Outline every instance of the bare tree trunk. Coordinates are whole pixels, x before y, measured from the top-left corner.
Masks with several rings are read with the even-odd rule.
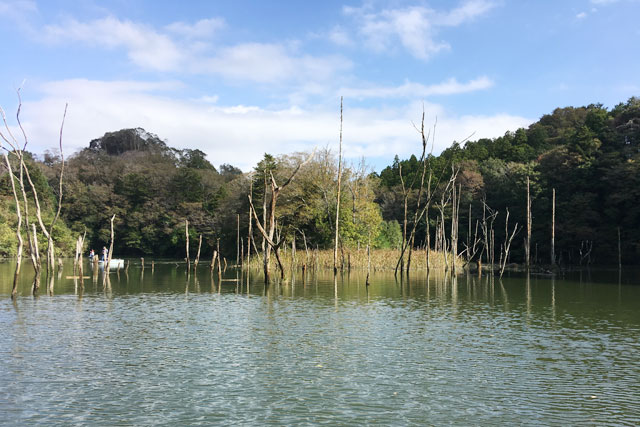
[[[490,208],[486,203],[486,199],[484,196],[482,200],[483,208],[482,224],[481,226],[483,234],[484,244],[484,248],[482,252],[486,252],[486,259],[490,266],[490,270],[493,275],[495,255],[494,246],[495,246],[493,224],[499,212]],[[481,266],[481,258],[479,261],[479,270]],[[482,256],[481,252],[480,258]]]
[[[267,222],[267,171],[268,170],[264,169],[263,184],[263,203],[262,220],[262,224],[266,226]],[[266,253],[265,251],[266,249],[266,241],[265,236],[263,236],[261,246],[263,257]]]
[[[62,138],[67,109],[67,105],[65,105],[63,117],[59,135],[59,145],[61,161],[61,166],[59,182],[59,192],[58,205],[56,213],[52,221],[49,229],[48,238],[48,242],[47,253],[52,265],[54,261],[55,257],[55,249],[52,234],[53,236],[53,228],[59,217],[61,211],[63,192],[64,157],[63,153],[62,142]],[[51,271],[53,274],[53,269]]]
[[[411,254],[415,240],[415,235],[418,224],[423,215],[427,214],[431,200],[431,187],[432,173],[429,166],[429,175],[427,189],[427,197],[424,207],[421,206],[421,202],[428,162],[426,155],[426,150],[429,139],[431,136],[430,132],[425,135],[424,122],[425,114],[423,109],[421,124],[421,128],[417,129],[421,136],[422,146],[422,152],[420,160],[422,164],[422,171],[420,181],[420,186],[417,195],[416,209],[414,213],[413,223],[409,238],[406,237],[407,213],[407,209],[409,190],[413,188],[416,181],[417,175],[416,174],[408,189],[405,187],[400,164],[399,171],[402,186],[404,201],[404,221],[403,242],[399,259],[396,265],[395,272],[396,276],[399,266],[402,272],[402,266],[404,262],[404,252],[409,249],[407,268],[408,273],[410,265]],[[434,125],[434,136],[437,120]],[[432,151],[434,140],[432,137]]]
[[[253,220],[251,215],[251,211],[249,208],[248,221],[248,225],[247,246],[247,268],[251,267],[250,266],[251,249],[252,233],[252,222]],[[250,181],[250,195],[252,194],[253,180],[252,178]]]
[[[366,283],[365,281],[366,286],[369,286],[369,281],[371,266],[370,247],[371,244],[370,239],[370,232],[368,235],[367,254],[367,270]]]
[[[35,252],[35,257],[36,263],[35,261],[34,267],[35,275],[32,288],[32,292],[35,296],[40,286],[41,276],[42,267],[41,266],[41,261],[39,253],[39,248],[38,244],[37,235],[36,225],[32,223],[32,235],[31,237],[33,242],[32,247]]]
[[[21,267],[23,248],[23,241],[21,232],[22,222],[22,217],[20,203],[15,186],[15,178],[6,150],[4,154],[5,161],[9,175],[9,179],[11,182],[11,186],[16,206],[17,223],[16,230],[16,236],[18,243],[16,258],[16,265],[12,289],[12,298],[16,298],[17,294],[18,280]]]
[[[296,243],[295,232],[294,232],[291,244],[291,266],[293,271],[297,270],[296,269]]]
[[[452,213],[451,236],[451,244],[452,266],[452,274],[456,274],[456,259],[458,255],[458,251],[459,213],[459,208],[461,187],[456,187],[455,180],[452,187]],[[457,176],[457,172],[454,172],[454,175]],[[452,171],[454,168],[452,165]]]
[[[471,260],[471,243],[472,221],[472,207],[470,202],[469,206],[468,223],[467,249],[467,253],[466,254],[467,260],[467,264],[469,264]]]
[[[108,257],[106,261],[106,267],[110,269],[110,262],[113,258],[114,233],[114,228],[113,224],[116,216],[115,214],[111,217],[110,222],[110,245],[108,255]]]
[[[185,233],[186,241],[185,245],[186,255],[186,261],[187,269],[190,269],[190,265],[189,244],[189,223],[188,219],[185,219]]]
[[[220,257],[220,247],[219,242],[220,244],[220,240],[218,237],[217,242],[217,247],[216,251],[217,255],[216,254],[217,259],[218,271],[219,287],[221,284],[221,277],[222,275]]]
[[[528,271],[530,267],[530,257],[531,235],[531,211],[530,188],[530,180],[527,175],[527,207],[526,205],[527,213],[527,236],[525,242],[525,263]]]
[[[35,274],[34,281],[34,290],[39,289],[41,270],[41,264],[39,250],[37,243],[37,232],[34,224],[30,224],[29,218],[28,203],[27,197],[24,184],[24,169],[21,163],[20,168],[19,183],[23,199],[24,209],[25,227],[27,231],[27,236],[29,243],[29,250]]]
[[[622,268],[622,264],[621,245],[621,231],[620,227],[617,227],[618,247],[618,267],[620,272]]]
[[[341,186],[342,164],[342,137],[343,115],[343,99],[341,96],[340,115],[340,125],[339,148],[339,157],[337,187],[336,219],[335,224],[334,254],[333,259],[333,263],[334,275],[338,274],[337,273],[337,257],[339,237],[339,212],[340,208]]]
[[[555,187],[552,191],[552,219],[551,242],[551,265],[554,266],[555,264]]]
[[[494,273],[495,255],[495,232],[493,228],[492,227],[490,231],[491,233],[491,264],[492,274]]]
[[[426,233],[425,256],[426,268],[428,274],[430,270],[430,232],[429,219],[427,214],[425,218],[426,226]]]
[[[200,234],[199,237],[199,241],[197,254],[196,258],[194,262],[194,269],[198,267],[201,250],[202,238],[202,234]]]
[[[500,262],[501,260],[499,277],[502,278],[508,258],[509,254],[510,247],[513,239],[519,230],[518,229],[518,224],[516,223],[513,229],[513,232],[509,235],[508,223],[509,219],[509,211],[506,207],[505,230],[505,240],[502,246],[501,255]]]

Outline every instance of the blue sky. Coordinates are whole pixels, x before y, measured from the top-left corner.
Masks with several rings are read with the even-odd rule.
[[[15,88],[22,85],[24,125],[29,136],[29,150],[40,153],[55,146],[65,101],[69,103],[64,139],[65,153],[70,154],[105,132],[128,127],[143,127],[178,148],[200,148],[214,165],[230,163],[248,171],[265,151],[276,155],[320,147],[337,149],[340,96],[344,96],[344,147],[346,160],[356,162],[362,155],[377,171],[391,162],[395,154],[405,157],[420,150],[420,141],[412,124],[419,121],[424,106],[428,125],[437,120],[435,152],[467,137],[494,137],[527,125],[557,107],[602,102],[607,108],[640,94],[640,1],[632,0],[507,1],[503,0],[421,1],[167,1],[60,1],[0,0],[0,32],[3,60],[0,69],[0,104],[10,117],[16,114]]]

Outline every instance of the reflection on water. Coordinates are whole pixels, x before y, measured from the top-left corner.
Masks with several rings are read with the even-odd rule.
[[[75,279],[70,265],[55,278],[54,295],[30,296],[31,278],[25,265],[18,300],[10,300],[12,265],[0,263],[0,424],[209,424],[214,423],[267,424],[462,424],[640,424],[640,372],[640,287],[632,274],[620,277],[604,272],[582,272],[563,277],[512,277],[415,275],[396,281],[392,274],[374,274],[366,287],[366,273],[347,272],[337,277],[309,272],[265,288],[261,275],[228,269],[221,280],[204,265],[187,275],[183,264],[164,262],[142,270],[140,263],[105,277],[102,271],[84,267],[84,279]]]

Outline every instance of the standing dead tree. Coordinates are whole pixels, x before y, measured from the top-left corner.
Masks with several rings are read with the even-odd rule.
[[[531,241],[532,225],[531,205],[530,188],[530,179],[527,175],[527,199],[526,203],[527,225],[527,234],[525,240],[525,262],[527,270],[529,270],[530,266]]]
[[[446,208],[450,202],[452,202],[454,195],[455,182],[457,178],[458,170],[453,167],[451,177],[447,182],[442,192],[440,202],[436,206],[440,214],[440,229],[441,249],[444,255],[445,270],[448,270],[449,266],[448,261],[448,255],[447,242],[445,228],[445,214]]]
[[[202,234],[200,234],[199,237],[198,249],[197,253],[196,258],[194,261],[194,270],[196,269],[199,263],[200,255],[201,251],[202,239]]]
[[[272,172],[270,172],[271,196],[268,212],[266,209],[266,202],[264,203],[265,209],[262,223],[260,220],[253,205],[251,192],[248,196],[250,208],[253,215],[257,227],[267,244],[263,253],[263,265],[265,277],[265,283],[268,283],[270,278],[270,257],[272,249],[276,257],[281,274],[281,278],[284,278],[284,269],[279,254],[279,249],[285,239],[278,238],[277,241],[274,239],[276,231],[276,208],[278,196],[283,189],[290,184],[300,169],[314,157],[315,150],[303,161],[299,163],[286,181],[281,185],[277,184]]]
[[[52,267],[55,259],[55,251],[53,237],[53,228],[60,215],[62,205],[63,191],[63,184],[64,166],[65,164],[62,143],[62,139],[67,110],[67,104],[65,107],[59,134],[59,145],[61,164],[59,182],[58,206],[57,207],[56,213],[50,225],[49,231],[47,236],[48,240],[47,253],[49,259]],[[53,274],[53,269],[51,271]]]
[[[340,203],[341,189],[342,167],[342,146],[343,124],[343,99],[341,96],[340,113],[340,121],[339,144],[338,172],[337,183],[337,194],[336,209],[335,232],[333,264],[334,275],[338,274],[337,273],[337,256],[339,240],[339,217]]]
[[[415,173],[409,188],[405,187],[401,163],[399,166],[399,172],[403,196],[403,205],[404,209],[403,224],[403,237],[400,255],[396,265],[395,272],[396,276],[399,268],[402,271],[404,267],[404,255],[408,248],[406,272],[408,272],[410,267],[412,250],[415,239],[415,233],[420,220],[428,210],[431,200],[431,189],[432,175],[426,154],[426,149],[431,136],[430,130],[425,134],[424,122],[425,114],[423,107],[420,130],[414,124],[414,128],[420,133],[422,145],[422,151],[420,161],[422,168],[420,179],[420,186],[417,193],[416,205],[411,232],[407,238],[407,223],[408,201],[411,191],[414,187],[418,176]],[[426,200],[424,206],[422,206],[422,198],[424,191],[425,177],[429,168],[429,175],[427,185]],[[434,135],[437,122],[437,118],[434,125]],[[433,138],[432,140],[432,151],[433,149]]]
[[[555,188],[553,188],[552,193],[552,216],[551,239],[551,251],[550,255],[551,259],[551,265],[552,267],[556,264],[555,247],[555,210],[556,206],[555,197],[556,196],[555,192]]]
[[[114,213],[110,219],[110,244],[107,258],[106,263],[107,261],[107,266],[110,267],[110,262],[113,258],[114,235],[114,221],[116,216]]]
[[[452,177],[453,181],[452,188],[452,207],[451,230],[451,245],[452,267],[452,274],[456,274],[456,260],[458,256],[458,245],[459,223],[459,209],[461,197],[461,185],[456,186],[456,180],[459,170],[452,164]]]
[[[495,259],[494,242],[493,236],[494,236],[493,224],[498,215],[498,211],[489,207],[486,202],[486,196],[482,197],[483,213],[481,227],[483,238],[483,248],[478,260],[478,270],[481,274],[482,251],[486,253],[486,259],[488,264],[490,264],[490,269],[492,273]]]
[[[505,224],[505,242],[501,245],[500,264],[500,272],[499,277],[502,278],[508,259],[511,244],[515,235],[519,232],[518,223],[516,223],[510,236],[509,229],[508,225],[509,219],[509,211],[507,207],[506,211]]]
[[[59,193],[57,210],[49,228],[45,227],[42,217],[40,203],[37,190],[32,180],[27,166],[25,161],[24,152],[28,143],[28,139],[21,122],[20,115],[22,104],[19,88],[17,94],[19,102],[16,115],[16,122],[22,134],[24,143],[20,145],[12,133],[8,124],[4,111],[0,107],[0,114],[3,120],[6,131],[6,135],[0,132],[0,138],[11,148],[2,147],[7,151],[16,156],[19,162],[20,168],[20,187],[23,194],[24,205],[28,212],[26,192],[23,176],[27,178],[33,197],[36,210],[36,217],[41,230],[47,239],[48,243],[47,254],[47,273],[52,274],[55,267],[55,258],[53,236],[53,228],[60,214],[62,198],[62,187],[64,168],[64,159],[62,147],[62,138],[67,109],[68,105],[65,106],[59,137],[59,143],[61,158],[61,168],[59,182]],[[31,246],[33,241],[37,240],[34,233],[33,237],[29,236],[29,241],[37,279],[34,282],[34,289],[37,289],[39,285],[39,266],[34,263],[39,263],[39,253],[36,246]],[[29,227],[26,233],[30,234],[32,231]]]
[[[190,264],[189,243],[189,223],[188,219],[185,219],[185,246],[186,256],[185,261],[186,259],[187,270],[191,269],[190,268]]]
[[[253,239],[252,228],[252,224],[253,220],[252,219],[251,210],[249,210],[248,217],[248,224],[247,247],[247,269],[250,265],[251,249],[251,243]],[[253,178],[251,175],[249,176],[250,186],[249,195],[253,194]]]
[[[22,220],[22,216],[20,206],[20,202],[17,193],[15,183],[16,178],[15,178],[6,150],[3,154],[11,183],[12,192],[16,206],[17,223],[16,230],[16,236],[18,243],[16,265],[13,282],[12,291],[12,298],[17,297],[17,291],[18,279],[21,268],[21,263],[23,248],[23,241],[21,232]],[[0,133],[5,141],[6,141],[5,137]]]
[[[479,221],[476,220],[475,230],[473,233],[473,239],[471,240],[472,231],[471,230],[471,218],[469,221],[469,237],[466,244],[464,242],[466,255],[466,260],[463,268],[467,266],[474,258],[478,252],[481,246],[480,244],[482,241],[482,237],[478,235]]]

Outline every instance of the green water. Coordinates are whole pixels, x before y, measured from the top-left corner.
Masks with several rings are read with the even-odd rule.
[[[0,263],[0,425],[150,425],[270,424],[479,425],[640,425],[640,285],[637,272],[585,272],[556,277],[509,277],[500,281],[461,275],[455,280],[439,275],[417,275],[398,283],[391,274],[375,274],[367,288],[363,274],[351,272],[333,280],[332,274],[298,274],[294,280],[265,287],[258,272],[248,278],[229,268],[221,285],[205,265],[187,278],[183,264],[156,264],[154,271],[133,264],[126,273],[111,273],[108,284],[85,267],[84,287],[69,277],[73,274],[69,265],[54,280],[54,295],[47,295],[45,279],[39,297],[30,296],[31,275],[26,262],[17,300],[10,299],[13,264]]]

